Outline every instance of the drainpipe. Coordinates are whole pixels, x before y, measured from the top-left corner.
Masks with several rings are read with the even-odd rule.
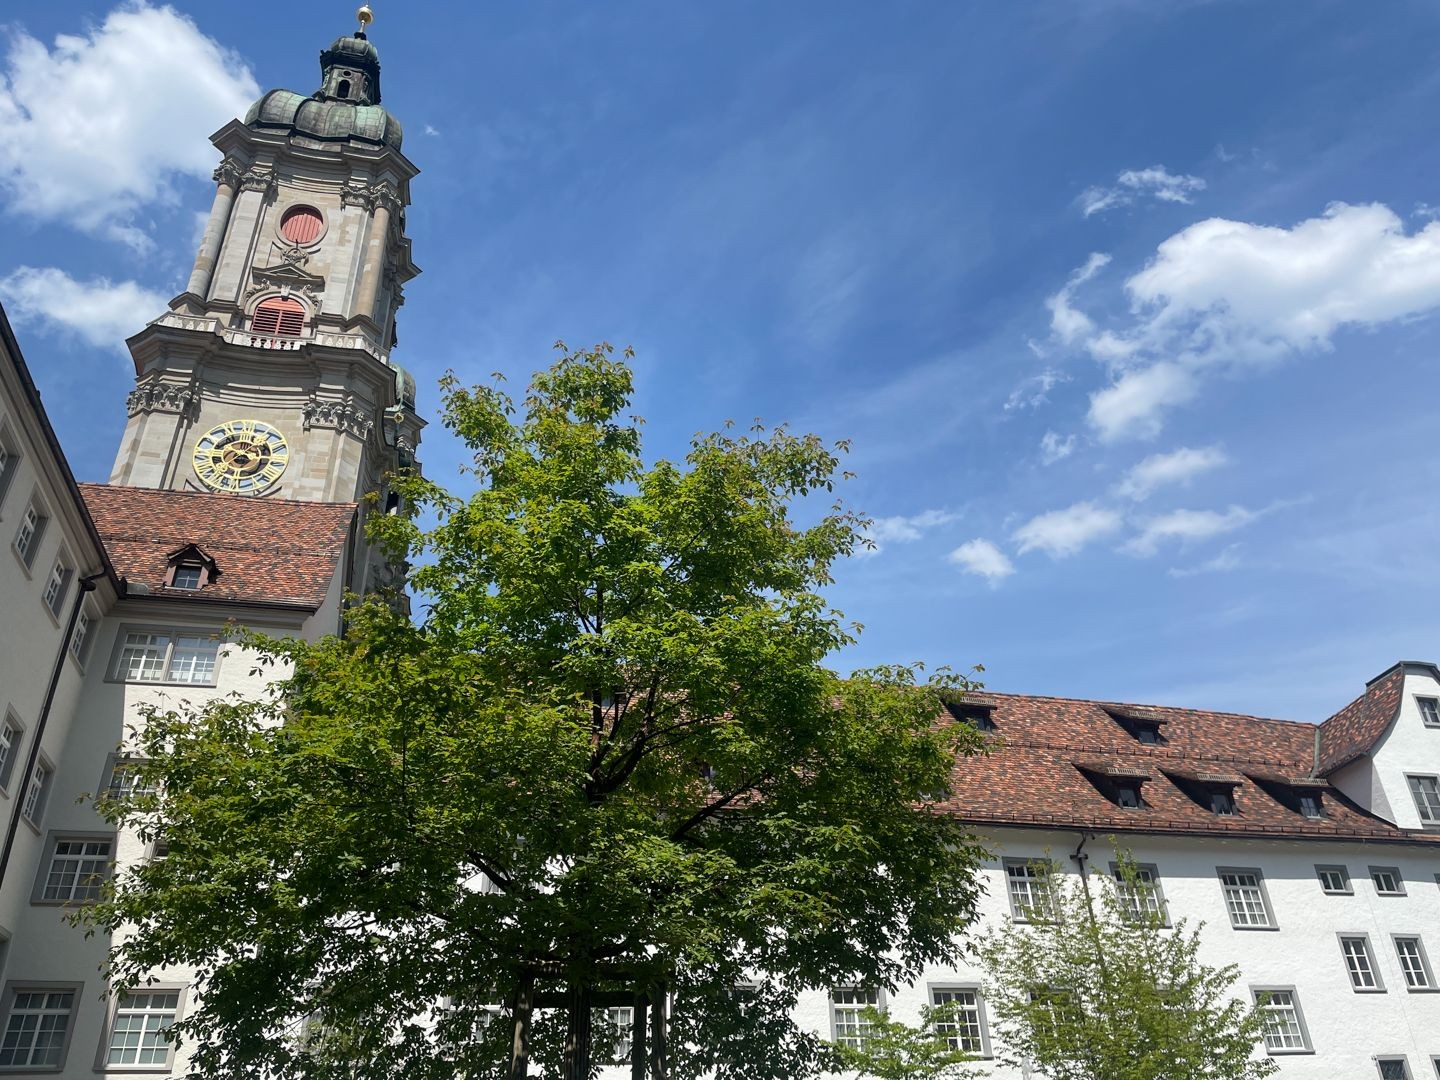
[[[20,821],[26,791],[35,768],[43,738],[76,623],[83,608],[87,594],[95,590],[95,582],[107,575],[103,570],[80,578],[78,592],[63,634],[36,726],[19,784],[15,788],[11,815],[6,834],[3,850],[0,854],[0,888],[4,884]]]

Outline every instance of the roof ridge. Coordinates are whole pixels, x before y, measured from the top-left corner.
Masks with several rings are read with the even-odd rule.
[[[254,496],[227,492],[207,492],[178,489],[166,489],[85,481],[78,484],[79,488],[130,493],[140,493],[157,496],[231,500],[256,506],[318,507],[333,508],[347,507],[354,508],[360,505],[355,501],[331,501],[271,498],[258,499]]]
[[[268,543],[264,545],[254,545],[212,541],[202,544],[197,541],[185,541],[186,546],[202,547],[208,552],[242,552],[283,555],[323,555],[314,545]],[[154,545],[168,549],[176,542],[176,537],[137,536],[119,533],[102,533],[103,540]],[[338,529],[331,529],[332,532],[338,533]]]
[[[1203,713],[1243,720],[1292,726],[1313,727],[1318,726],[1314,721],[1285,719],[1190,706],[1161,705],[1148,703],[1116,701],[997,691],[981,688],[974,693],[1017,699],[1060,702],[1093,705],[1102,709],[1106,707],[1154,709],[1190,713]]]

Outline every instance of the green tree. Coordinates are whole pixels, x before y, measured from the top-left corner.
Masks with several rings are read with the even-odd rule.
[[[1092,874],[1067,882],[1046,863],[1025,922],[1009,921],[985,935],[977,951],[987,974],[986,998],[1003,1063],[1031,1065],[1053,1080],[1256,1080],[1276,1072],[1275,1061],[1254,1055],[1264,1031],[1263,1010],[1232,996],[1240,971],[1234,964],[1215,969],[1198,959],[1203,922],[1192,929],[1182,919],[1169,928],[1161,897],[1125,853],[1119,855],[1119,878]]]
[[[861,1048],[839,1047],[839,1063],[841,1067],[855,1070],[857,1080],[872,1078],[876,1080],[952,1080],[959,1077],[980,1077],[983,1073],[962,1068],[964,1063],[974,1060],[974,1056],[951,1047],[942,1026],[955,1023],[958,1014],[953,1004],[938,1006],[921,1006],[921,1025],[912,1026],[891,1018],[888,1012],[871,1007],[861,1012],[868,1033]]]
[[[410,513],[372,516],[372,536],[396,558],[410,559],[419,619],[372,598],[350,608],[343,636],[314,641],[245,637],[283,677],[274,697],[150,713],[136,735],[143,779],[156,793],[102,808],[115,823],[168,839],[168,858],[119,874],[108,897],[84,917],[117,935],[110,962],[115,982],[136,986],[157,966],[188,965],[198,972],[199,1010],[176,1026],[203,1077],[525,1077],[530,1062],[568,1080],[592,1076],[591,1011],[645,993],[674,1019],[662,1027],[674,1076],[805,1077],[823,1069],[830,1049],[789,1020],[797,993],[842,982],[892,986],[955,954],[957,933],[973,918],[979,846],[926,798],[945,791],[955,756],[978,748],[966,726],[937,723],[940,694],[965,688],[965,679],[900,665],[840,678],[823,661],[858,632],[820,598],[834,564],[863,543],[863,519],[831,500],[843,447],[763,427],[695,437],[683,463],[644,462],[629,367],[605,347],[561,354],[517,407],[498,387],[444,382],[444,422],[473,451],[472,491],[462,498],[415,474],[392,478]],[[301,1018],[334,1038],[294,1039]]]

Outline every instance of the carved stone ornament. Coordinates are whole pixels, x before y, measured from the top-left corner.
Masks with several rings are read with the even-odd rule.
[[[234,189],[239,187],[242,177],[242,171],[237,163],[230,159],[226,159],[213,172],[212,179],[219,184],[224,184]]]
[[[368,211],[373,211],[376,205],[376,196],[372,187],[358,180],[349,180],[346,184],[341,194],[342,205],[351,205],[362,206]]]
[[[251,283],[244,296],[247,301],[262,292],[278,288],[283,296],[294,292],[302,294],[316,307],[325,287],[325,278],[306,271],[304,267],[310,258],[300,247],[285,248],[275,245],[279,252],[279,262],[266,267],[254,267],[251,272]]]
[[[143,412],[164,412],[185,414],[198,399],[193,387],[159,382],[152,382],[138,387],[129,393],[126,400],[127,415],[133,416]]]
[[[313,397],[303,408],[302,412],[304,429],[308,431],[312,428],[334,428],[354,434],[363,440],[368,440],[375,422],[349,400],[324,400]]]
[[[252,168],[243,174],[240,181],[242,190],[247,191],[258,191],[267,195],[275,189],[275,179],[273,171]]]

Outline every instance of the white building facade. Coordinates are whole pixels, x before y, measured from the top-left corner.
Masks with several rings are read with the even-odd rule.
[[[99,971],[108,944],[64,922],[113,868],[164,854],[105,825],[87,796],[126,789],[126,737],[146,706],[263,693],[267,681],[243,650],[226,642],[227,624],[312,638],[340,629],[343,593],[394,586],[402,572],[366,549],[363,517],[387,507],[386,474],[412,465],[423,424],[414,413],[414,382],[390,360],[404,284],[416,274],[403,221],[415,168],[400,152],[400,125],[381,107],[379,55],[362,34],[340,39],[322,54],[322,87],[311,97],[274,90],[213,138],[222,155],[212,212],[187,290],[129,342],[138,372],[110,485],[78,485],[70,474],[10,329],[0,313],[0,553],[0,813],[7,840],[0,875],[0,1075],[155,1077],[185,1072],[163,1031],[196,1000],[187,971],[158,972],[156,985],[125,998],[105,995]],[[1265,1048],[1287,1078],[1440,1077],[1440,670],[1429,663],[1401,663],[1374,679],[1356,701],[1318,725],[1172,708],[977,693],[956,713],[1002,740],[991,756],[957,763],[951,812],[992,846],[979,930],[1013,914],[1027,862],[1049,857],[1066,873],[1108,873],[1117,845],[1153,872],[1170,918],[1205,923],[1204,959],[1240,965],[1244,994],[1271,993],[1273,1017]],[[979,970],[964,966],[929,971],[911,988],[839,987],[803,999],[798,1019],[825,1038],[864,1039],[858,1010],[875,1002],[914,1022],[923,1003],[957,1002],[964,1018],[949,1037],[984,1060],[995,1053]],[[975,1066],[1001,1078],[1020,1075],[983,1060]]]

